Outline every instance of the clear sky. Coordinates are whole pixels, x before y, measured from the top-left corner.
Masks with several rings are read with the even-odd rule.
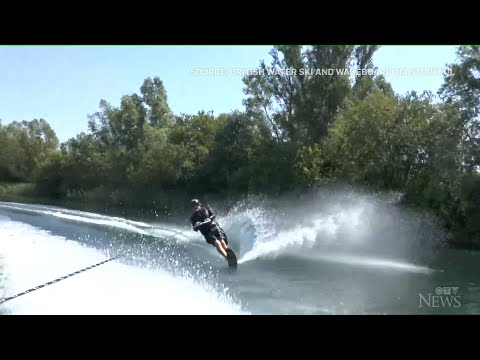
[[[270,62],[270,46],[37,46],[0,46],[0,118],[3,124],[16,120],[30,120],[42,117],[50,123],[60,140],[64,141],[82,131],[87,131],[87,115],[98,111],[100,99],[104,99],[118,107],[122,95],[140,92],[140,86],[145,78],[158,76],[163,81],[167,91],[169,105],[174,113],[196,113],[201,110],[212,111],[216,114],[242,108],[243,86],[240,76],[193,76],[190,70],[200,68],[256,68],[262,58]],[[440,68],[456,60],[455,47],[449,46],[384,46],[375,54],[374,63],[378,68]],[[411,90],[421,91],[428,90],[436,92],[442,82],[442,76],[392,76],[385,76],[397,93],[403,94]]]

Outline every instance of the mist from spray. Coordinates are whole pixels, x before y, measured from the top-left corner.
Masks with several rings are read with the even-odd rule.
[[[428,272],[428,268],[416,264],[428,263],[432,250],[443,243],[445,235],[436,224],[434,219],[407,209],[399,204],[400,195],[395,193],[385,194],[371,194],[344,187],[331,187],[324,190],[301,195],[289,195],[272,200],[249,198],[237,204],[223,219],[224,227],[238,250],[239,265],[258,259],[273,259],[278,257],[291,256],[363,266],[382,267],[407,271]]]

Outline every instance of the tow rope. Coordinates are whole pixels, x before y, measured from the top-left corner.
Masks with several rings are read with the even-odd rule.
[[[126,256],[128,254],[122,253],[114,257],[95,264],[76,271],[64,276],[58,278],[37,286],[31,288],[22,292],[16,294],[12,296],[0,299],[0,304],[1,304],[19,297],[23,295],[27,294],[45,287],[56,283],[71,277],[104,264],[109,262]],[[183,232],[179,231],[165,238],[159,239],[153,242],[152,245],[157,242],[161,240],[165,240],[179,234]]]
[[[61,277],[48,282],[41,285],[36,286],[17,294],[0,300],[0,304],[16,298],[34,291],[45,287],[66,279],[72,276],[79,274],[83,272],[101,265],[119,258],[126,255],[122,254],[114,257],[110,259],[105,260],[101,262],[82,269]]]

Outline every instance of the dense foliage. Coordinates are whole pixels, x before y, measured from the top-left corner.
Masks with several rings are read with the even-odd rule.
[[[437,101],[432,93],[397,95],[384,77],[374,74],[353,74],[336,72],[320,75],[304,73],[305,69],[374,69],[373,58],[378,46],[278,46],[271,50],[271,63],[260,62],[261,72],[244,77],[244,111],[217,115],[203,111],[193,115],[173,114],[168,104],[166,88],[160,78],[146,78],[138,93],[123,96],[118,108],[102,100],[98,112],[89,117],[89,133],[82,133],[60,145],[53,131],[45,120],[14,122],[0,127],[0,181],[34,182],[38,193],[49,197],[97,199],[105,195],[111,201],[130,206],[144,206],[178,194],[202,196],[206,193],[214,194],[277,193],[339,181],[360,185],[377,191],[390,190],[402,192],[406,203],[432,210],[459,239],[473,242],[480,239],[480,177],[477,169],[480,164],[480,51],[478,46],[458,47],[459,62],[450,66],[452,73],[445,78]],[[285,72],[286,67],[297,71]]]

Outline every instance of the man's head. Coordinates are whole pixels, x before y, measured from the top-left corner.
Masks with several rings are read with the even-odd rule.
[[[201,204],[199,200],[197,199],[192,199],[191,202],[191,204],[193,211],[197,211],[201,206]]]

